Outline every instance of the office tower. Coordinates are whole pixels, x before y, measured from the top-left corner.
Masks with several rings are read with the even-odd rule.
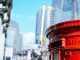
[[[46,47],[47,47],[48,43],[49,43],[48,39],[47,39],[45,34],[46,34],[47,27],[48,28],[51,24],[50,23],[52,22],[49,22],[53,20],[53,14],[50,12],[53,12],[53,8],[50,6],[48,6],[44,4],[42,6],[37,13],[36,27],[36,38],[35,42],[36,44],[40,44],[40,43]]]
[[[22,47],[22,35],[21,34],[17,34],[19,35],[14,38],[16,38],[14,42],[14,54],[16,54],[20,52]]]
[[[7,31],[7,38],[6,45],[9,47],[14,47],[14,41],[16,40],[16,36],[17,38],[19,34],[19,27],[17,22],[11,20],[10,23],[9,27]]]
[[[22,37],[20,33],[19,32],[19,26],[17,22],[11,20],[10,23],[10,25],[7,32],[7,37],[6,46],[8,47],[12,47],[15,52],[13,53],[15,54],[21,50]]]
[[[11,20],[9,26],[7,30],[7,34],[6,45],[6,50],[5,48],[6,53],[5,51],[6,59],[11,59],[12,60],[13,59],[14,49],[15,49],[18,50],[16,49],[20,50],[20,47],[19,47],[16,48],[17,45],[18,47],[19,41],[16,46],[15,40],[16,41],[20,40],[19,37],[19,26],[17,22]],[[16,53],[16,52],[15,51],[15,53]]]

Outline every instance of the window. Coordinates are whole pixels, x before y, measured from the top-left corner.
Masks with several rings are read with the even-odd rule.
[[[11,60],[11,58],[10,57],[6,57],[6,60]]]
[[[54,53],[53,56],[54,59],[52,60],[58,60],[59,56],[58,58],[58,53]]]
[[[60,40],[58,41],[57,41],[51,44],[51,48],[53,48],[57,47],[62,46],[62,41]]]

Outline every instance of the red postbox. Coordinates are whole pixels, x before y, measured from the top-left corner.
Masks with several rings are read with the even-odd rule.
[[[62,8],[63,12],[62,14],[63,16],[62,20],[63,18],[63,20],[57,23],[47,29],[46,35],[49,40],[50,40],[49,47],[49,51],[51,55],[50,54],[51,60],[80,60],[80,25],[79,12],[80,14],[79,10],[80,8],[78,7],[80,7],[78,3],[80,2],[77,0],[60,0],[63,1],[64,5],[63,3],[63,10]],[[70,6],[67,6],[68,3],[70,3]],[[69,16],[68,18],[67,16],[68,12],[69,13],[68,17]],[[57,22],[57,20],[55,21]],[[55,9],[55,6],[54,7]]]

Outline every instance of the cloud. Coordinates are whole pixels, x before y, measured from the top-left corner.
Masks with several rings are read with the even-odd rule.
[[[29,33],[25,33],[21,36],[23,36],[22,41],[23,39],[22,46],[22,50],[24,50],[32,47],[32,46],[35,42],[35,33],[31,32],[27,32]]]

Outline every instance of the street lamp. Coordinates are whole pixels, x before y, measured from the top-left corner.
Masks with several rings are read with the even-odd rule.
[[[3,32],[5,36],[4,51],[4,53],[3,56],[4,54],[3,60],[5,60],[5,56],[6,46],[7,32],[7,29],[9,25],[10,19],[10,14],[12,7],[12,0],[0,0],[0,17],[2,21],[1,23],[2,23],[3,28]]]

